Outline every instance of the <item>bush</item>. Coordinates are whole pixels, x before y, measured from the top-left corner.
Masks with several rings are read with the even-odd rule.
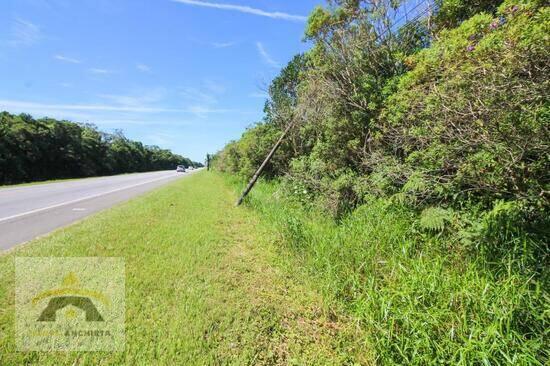
[[[506,1],[500,8],[497,18],[487,14],[476,15],[454,30],[442,32],[441,39],[416,56],[414,69],[402,77],[396,91],[387,101],[381,120],[381,134],[378,140],[379,148],[404,163],[403,176],[393,180],[393,184],[398,187],[419,173],[429,189],[421,192],[423,200],[466,200],[474,196],[490,205],[495,199],[526,200],[535,206],[548,205],[548,169],[550,165],[547,142],[550,135],[548,121],[548,46],[547,35],[550,30],[550,13],[547,8],[537,8],[532,4],[516,5]],[[385,168],[378,165],[389,160],[371,160],[368,155],[364,161],[374,172]]]

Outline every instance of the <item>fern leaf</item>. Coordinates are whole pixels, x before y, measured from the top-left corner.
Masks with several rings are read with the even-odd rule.
[[[440,207],[430,207],[422,211],[420,219],[420,224],[422,228],[427,230],[441,232],[445,228],[445,224],[450,221],[451,217],[451,211],[447,210]]]

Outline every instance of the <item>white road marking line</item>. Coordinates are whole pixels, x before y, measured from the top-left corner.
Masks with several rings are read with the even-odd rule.
[[[72,211],[84,211],[87,209],[85,208],[73,208]]]
[[[76,203],[86,200],[95,198],[112,193],[132,188],[146,184],[169,178],[174,177],[174,175],[167,176],[144,182],[132,185],[93,195],[66,202],[38,209],[33,210],[18,214],[2,218],[0,218],[0,222],[2,222],[25,216],[44,211]]]

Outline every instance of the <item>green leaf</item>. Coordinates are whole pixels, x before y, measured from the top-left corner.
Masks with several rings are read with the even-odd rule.
[[[446,223],[450,221],[452,214],[450,210],[447,210],[440,207],[430,207],[422,211],[420,219],[420,224],[422,228],[427,230],[432,231],[440,232],[444,230]]]

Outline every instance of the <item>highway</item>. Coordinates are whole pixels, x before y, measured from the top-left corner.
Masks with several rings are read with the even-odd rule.
[[[55,229],[68,225],[98,211],[105,209],[175,180],[188,176],[194,172],[178,173],[174,171],[153,172],[129,174],[105,177],[89,178],[31,185],[0,188],[0,252],[50,232]]]

